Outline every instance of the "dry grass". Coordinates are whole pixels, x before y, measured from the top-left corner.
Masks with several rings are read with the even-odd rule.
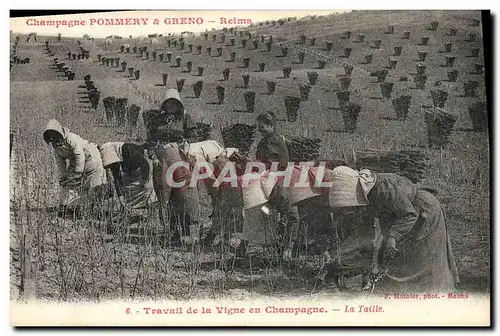
[[[304,65],[293,64],[297,57],[293,44],[301,34],[318,37],[313,52],[331,56],[335,61],[319,71],[318,82],[311,91],[308,102],[302,102],[298,123],[281,122],[279,127],[284,134],[323,138],[323,155],[325,159],[350,157],[352,148],[385,149],[427,145],[427,135],[421,105],[430,105],[430,89],[437,80],[451,93],[446,106],[459,114],[450,145],[444,150],[426,149],[431,167],[426,183],[438,186],[450,223],[449,228],[465,289],[487,291],[490,285],[489,146],[487,134],[459,131],[470,127],[467,105],[486,98],[483,85],[475,99],[461,97],[463,80],[474,79],[484,83],[484,77],[467,73],[473,69],[474,58],[467,58],[472,44],[463,42],[468,20],[479,15],[473,12],[358,12],[310,20],[293,21],[282,26],[250,28],[253,34],[269,33],[291,42],[288,58],[282,59],[278,45],[269,53],[253,50],[250,42],[244,52],[236,39],[236,63],[228,63],[229,55],[225,50],[222,57],[207,57],[205,46],[216,44],[196,36],[192,55],[172,48],[173,58],[183,55],[182,68],[172,68],[170,64],[141,60],[130,54],[119,54],[121,58],[141,70],[141,80],[131,81],[115,68],[105,67],[92,60],[68,61],[78,80],[69,83],[51,68],[51,59],[43,54],[43,45],[20,44],[18,54],[33,59],[32,65],[14,65],[11,74],[11,128],[18,132],[15,145],[15,173],[11,173],[11,249],[12,253],[11,282],[15,287],[19,280],[18,229],[22,227],[30,233],[33,255],[38,264],[38,295],[42,298],[65,300],[121,298],[218,298],[229,295],[243,298],[261,295],[299,295],[309,291],[308,276],[294,274],[276,261],[262,265],[238,265],[215,250],[196,253],[171,250],[157,236],[137,245],[126,241],[123,230],[111,236],[104,231],[111,219],[96,220],[91,217],[64,221],[45,209],[54,205],[57,198],[57,178],[51,152],[42,139],[43,127],[50,118],[56,118],[86,139],[101,144],[107,141],[137,140],[145,135],[143,123],[131,139],[124,130],[105,122],[102,101],[96,111],[91,111],[80,93],[83,75],[90,74],[101,93],[101,99],[107,96],[125,97],[143,109],[150,107],[137,93],[147,92],[153,100],[161,100],[165,87],[159,86],[162,71],[169,74],[167,87],[175,87],[176,78],[187,79],[182,96],[189,111],[200,121],[215,124],[214,138],[222,140],[218,130],[231,123],[253,123],[255,114],[234,112],[245,108],[243,92],[250,90],[257,92],[255,112],[272,111],[285,118],[283,95],[298,95],[298,84],[307,80],[306,72],[316,66],[316,56],[307,53]],[[397,67],[388,78],[395,83],[393,97],[408,93],[412,95],[412,107],[407,122],[383,119],[395,116],[390,102],[371,98],[380,95],[380,89],[367,74],[386,65],[395,44],[404,46]],[[342,62],[354,64],[350,98],[363,106],[356,134],[339,132],[343,127],[340,111],[330,108],[338,106],[335,92],[339,85],[336,75],[343,74]],[[428,90],[413,90],[413,82],[398,82],[399,77],[414,72],[416,52],[422,49],[428,50]],[[438,52],[442,41],[451,39],[456,41],[453,48],[460,76],[457,83],[445,83],[444,55]],[[116,53],[117,46],[107,46],[97,39],[95,45],[83,41],[93,60],[98,53]],[[198,65],[205,66],[203,90],[200,99],[192,99],[192,84],[201,78],[194,76]],[[338,39],[346,29],[367,34],[365,44]],[[58,58],[65,58],[66,50],[77,50],[75,41],[69,40],[62,44],[50,43]],[[225,104],[215,106],[217,84],[226,86]],[[341,48],[349,44],[353,48],[350,60],[338,58]],[[278,81],[275,95],[266,95],[268,78]],[[292,74],[289,79],[280,79],[283,64],[291,64]],[[452,25],[460,28],[458,37],[446,37],[446,27]],[[426,31],[425,26],[435,18],[441,25],[437,32]],[[159,222],[150,214],[140,225],[154,228]],[[432,36],[428,47],[415,45],[423,34]],[[238,68],[243,54],[251,57],[249,69]],[[242,73],[250,73],[250,89],[242,89]],[[373,65],[361,65],[365,53],[374,53]],[[221,82],[222,68],[231,67],[230,81]],[[385,23],[395,24],[395,35],[384,35]],[[369,47],[371,40],[381,38],[383,48],[375,50]],[[193,73],[183,73],[185,61],[193,60]],[[332,52],[321,51],[325,41],[334,41]],[[260,61],[266,61],[266,73],[255,72]],[[411,31],[411,40],[399,39],[405,29]],[[203,45],[202,56],[195,55],[197,44]],[[208,212],[208,200],[204,197],[204,211]],[[163,45],[149,47],[167,49]],[[481,39],[472,45],[481,46]]]

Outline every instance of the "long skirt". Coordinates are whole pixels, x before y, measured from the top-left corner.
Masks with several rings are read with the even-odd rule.
[[[94,143],[89,143],[84,146],[85,158],[85,165],[83,175],[83,180],[81,186],[66,186],[61,188],[60,197],[60,204],[68,206],[79,205],[83,202],[89,200],[89,197],[92,197],[92,191],[105,185],[107,180],[105,170],[103,166],[100,153],[97,147]],[[74,174],[75,166],[75,162],[71,161],[68,170],[68,176],[72,176]]]
[[[408,236],[409,238],[401,243],[398,256],[387,264],[389,271],[382,284],[378,288],[387,292],[414,292],[445,293],[453,291],[459,281],[459,277],[446,223],[446,218],[440,203],[434,195],[424,190],[418,190],[412,203],[419,215],[419,219]]]

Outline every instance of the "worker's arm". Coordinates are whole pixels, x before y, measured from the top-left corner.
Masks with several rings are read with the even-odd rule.
[[[73,152],[74,153],[75,161],[75,173],[77,177],[82,175],[84,171],[85,165],[85,153],[83,148],[83,144],[72,136],[70,134],[67,139],[66,141],[69,146]]]
[[[417,212],[413,206],[408,196],[404,193],[402,191],[394,181],[388,180],[381,180],[376,189],[371,191],[377,192],[375,195],[370,195],[370,198],[375,199],[380,210],[387,213],[388,212],[393,218],[392,223],[385,223],[389,237],[393,238],[397,241],[402,240],[404,236],[409,233],[417,221],[418,217]]]
[[[116,191],[119,197],[124,195],[124,186],[123,181],[120,170],[120,162],[116,162],[108,166],[108,167],[112,174]]]

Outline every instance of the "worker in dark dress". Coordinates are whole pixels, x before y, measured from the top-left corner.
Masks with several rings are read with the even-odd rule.
[[[156,196],[153,189],[152,174],[152,163],[147,157],[143,146],[138,144],[121,142],[108,142],[99,147],[104,168],[110,171],[113,180],[116,192],[124,209],[133,209],[146,208],[156,201]]]
[[[366,210],[379,219],[381,229],[384,240],[381,261],[381,266],[385,264],[388,271],[382,282],[375,287],[386,292],[394,292],[447,293],[453,291],[459,282],[459,277],[449,235],[445,214],[433,188],[419,187],[406,178],[393,173],[377,173],[364,169],[359,171],[343,166],[334,169],[329,202],[332,208],[346,208],[358,206],[367,206]]]
[[[257,116],[257,124],[258,130],[263,138],[258,145],[256,153],[256,159],[264,164],[267,170],[271,169],[274,162],[278,171],[286,171],[290,160],[285,138],[276,131],[276,120],[275,115],[271,112]],[[291,205],[284,187],[279,183],[274,189],[270,197],[270,203],[275,206],[280,215],[279,233],[282,238],[283,250],[283,257],[285,261],[290,261],[296,256],[299,225],[299,215],[297,206]]]

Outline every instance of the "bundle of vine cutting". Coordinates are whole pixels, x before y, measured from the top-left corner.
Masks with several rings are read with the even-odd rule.
[[[222,136],[225,148],[226,147],[238,148],[243,155],[247,155],[255,139],[255,133],[256,127],[255,125],[239,124],[234,124],[234,125],[227,127],[222,130]]]
[[[319,158],[320,154],[319,150],[321,146],[321,140],[304,137],[287,137],[286,140],[289,153],[291,161],[298,163],[301,162],[306,162],[315,161]]]
[[[196,134],[196,141],[200,141],[199,142],[208,140],[211,138],[212,126],[211,124],[201,123],[203,122],[199,122],[197,123]]]
[[[419,182],[425,178],[428,159],[422,151],[418,150],[400,150],[382,151],[369,150],[365,151],[355,151],[355,164],[358,169],[364,168],[372,170],[376,172],[385,173],[395,173],[408,178],[415,183]]]

